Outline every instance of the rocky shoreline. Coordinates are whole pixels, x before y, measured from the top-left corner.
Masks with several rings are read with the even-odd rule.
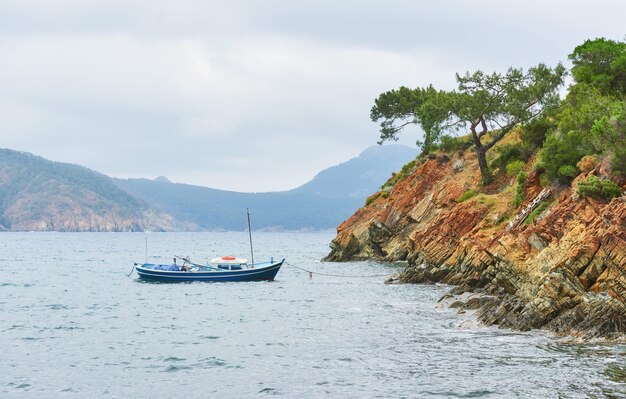
[[[481,294],[461,297],[469,300],[452,302],[459,310],[476,309],[477,318],[485,324],[520,330],[545,329],[560,335],[626,341],[626,199],[623,195],[608,202],[579,198],[570,187],[549,187],[550,194],[546,201],[548,206],[530,222],[513,224],[519,212],[532,203],[547,188],[541,186],[538,176],[531,171],[525,187],[525,199],[520,209],[511,205],[514,193],[510,184],[503,177],[490,188],[468,200],[459,200],[464,193],[479,186],[478,164],[473,154],[459,153],[452,159],[447,155],[433,156],[402,176],[387,194],[377,193],[368,200],[368,204],[339,226],[337,236],[332,242],[327,261],[345,261],[367,259],[390,261],[406,260],[408,264],[404,271],[389,280],[393,283],[444,283],[456,286],[446,297],[469,293]],[[591,173],[598,174],[609,173],[599,167]]]

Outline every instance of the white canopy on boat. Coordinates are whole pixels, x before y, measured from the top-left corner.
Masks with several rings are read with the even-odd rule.
[[[247,259],[234,257],[235,256],[224,256],[216,258],[215,258],[210,261],[211,264],[224,265],[243,264],[247,263]]]

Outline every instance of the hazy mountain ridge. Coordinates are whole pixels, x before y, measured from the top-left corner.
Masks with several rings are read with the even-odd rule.
[[[254,229],[293,230],[333,228],[362,205],[367,195],[377,190],[390,174],[415,157],[417,151],[405,146],[392,145],[369,148],[355,158],[322,171],[309,182],[291,191],[259,193],[242,193],[171,182],[162,176],[154,180],[144,179],[115,179],[81,166],[47,160],[28,153],[0,148],[0,229],[18,231],[132,231],[213,230],[242,230],[246,229],[245,208],[250,208],[254,214],[253,225]]]
[[[127,193],[115,186],[109,177],[84,167],[65,163],[50,161],[32,154],[5,149],[0,149],[0,226],[3,230],[26,231],[114,231],[171,230],[177,228],[172,217],[156,210],[143,201]]]
[[[386,145],[384,146],[373,146],[366,149],[357,157],[350,160],[324,170],[319,173],[310,181],[292,191],[300,193],[315,193],[330,198],[349,197],[364,198],[378,190],[381,184],[387,180],[392,172],[398,171],[404,164],[417,156],[417,150],[403,145]]]
[[[180,220],[195,223],[202,229],[211,230],[221,229],[230,230],[242,230],[246,228],[244,213],[245,207],[254,210],[254,228],[294,230],[333,228],[363,204],[367,195],[377,191],[379,187],[391,174],[417,155],[417,150],[401,145],[369,147],[357,157],[321,171],[309,182],[293,190],[281,192],[253,193],[241,193],[170,182],[161,177],[155,180],[141,179],[115,179],[116,184],[121,188]]]

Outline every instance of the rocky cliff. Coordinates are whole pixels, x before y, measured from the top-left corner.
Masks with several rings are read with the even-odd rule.
[[[441,282],[457,286],[444,298],[454,307],[477,310],[478,318],[487,324],[523,330],[543,328],[565,335],[623,339],[626,332],[626,199],[623,195],[608,202],[579,198],[571,187],[542,187],[538,176],[528,164],[529,177],[526,182],[524,202],[517,209],[512,205],[515,189],[510,178],[502,174],[494,184],[478,193],[480,176],[474,154],[466,152],[453,155],[437,154],[406,171],[390,190],[382,191],[370,197],[366,205],[338,227],[337,236],[331,243],[331,253],[324,259],[331,261],[374,259],[389,261],[407,260],[409,266],[392,281],[407,283]],[[598,168],[590,173],[606,173]],[[525,218],[516,216],[525,210]]]

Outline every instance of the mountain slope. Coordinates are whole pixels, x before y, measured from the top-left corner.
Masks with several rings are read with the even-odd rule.
[[[176,228],[170,216],[152,209],[144,202],[121,190],[106,176],[80,166],[50,161],[32,154],[5,149],[0,149],[0,229],[19,231],[135,231],[147,229],[152,230],[170,230]]]
[[[382,183],[388,179],[391,173],[397,171],[405,164],[417,156],[417,150],[403,145],[387,145],[383,146],[373,146],[368,148],[357,157],[335,166],[326,169],[317,174],[311,181],[292,191],[300,193],[314,193],[329,198],[339,198],[354,197],[363,199],[377,191]]]
[[[245,230],[245,207],[254,211],[254,228],[285,229],[315,229],[332,228],[362,205],[369,193],[376,191],[392,172],[415,156],[416,150],[401,146],[371,147],[354,159],[320,172],[312,181],[291,191],[262,193],[241,193],[173,183],[162,176],[154,180],[140,179],[114,179],[80,166],[50,161],[31,154],[0,148],[0,230],[27,231],[82,231],[241,230]]]
[[[126,180],[115,180],[117,184],[128,192],[145,200],[152,205],[172,215],[177,219],[197,224],[200,229],[213,230],[242,230],[246,229],[245,209],[249,208],[254,212],[253,228],[267,228],[286,229],[329,228],[364,203],[361,199],[349,198],[327,199],[314,194],[285,192],[269,193],[242,193],[182,184],[160,182],[144,179],[128,179]]]
[[[322,171],[309,182],[293,190],[282,192],[256,193],[243,193],[213,189],[189,185],[172,183],[163,178],[155,180],[139,179],[115,179],[115,183],[121,188],[180,220],[195,223],[202,229],[208,229],[245,230],[245,220],[243,216],[245,208],[251,208],[255,214],[254,221],[254,228],[304,229],[311,228],[318,229],[331,228],[351,214],[362,205],[368,195],[376,191],[392,172],[398,169],[407,162],[415,158],[417,150],[399,145],[370,147],[357,157],[341,164]]]

